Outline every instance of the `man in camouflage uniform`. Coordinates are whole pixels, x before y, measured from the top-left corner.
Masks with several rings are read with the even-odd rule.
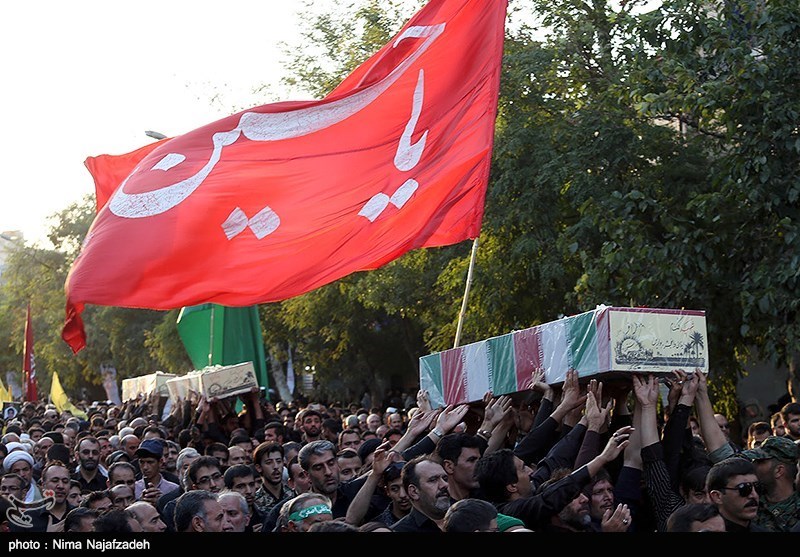
[[[762,484],[763,495],[760,499],[758,513],[754,522],[770,531],[779,532],[790,531],[800,520],[800,493],[796,490],[795,482],[800,454],[800,447],[786,437],[768,437],[759,448],[745,451],[742,454],[754,462],[758,481]]]

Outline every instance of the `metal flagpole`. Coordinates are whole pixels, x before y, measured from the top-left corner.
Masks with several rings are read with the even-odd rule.
[[[468,302],[469,293],[473,277],[473,273],[478,244],[478,237],[476,237],[473,243],[467,277],[464,295],[458,321],[456,334],[454,344],[454,348],[459,346],[461,335],[463,322]]]
[[[208,360],[208,365],[211,366],[213,361],[214,349],[214,332],[215,322],[216,304],[212,304],[211,307],[209,339],[210,339],[209,347]]]

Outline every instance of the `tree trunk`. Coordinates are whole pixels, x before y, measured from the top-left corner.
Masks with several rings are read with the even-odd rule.
[[[787,383],[787,389],[793,402],[798,402],[800,399],[800,374],[797,365],[797,354],[792,354],[788,359],[787,366],[789,371]]]
[[[282,362],[275,355],[274,351],[269,351],[270,372],[277,392],[280,399],[288,403],[293,399],[292,393],[290,393],[288,388],[285,374]]]

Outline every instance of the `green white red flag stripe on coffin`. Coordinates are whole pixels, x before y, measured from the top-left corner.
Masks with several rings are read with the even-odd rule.
[[[573,368],[583,377],[614,370],[665,372],[679,366],[691,371],[699,366],[707,372],[707,358],[703,341],[706,333],[704,312],[700,311],[598,306],[595,310],[426,356],[420,358],[420,388],[428,391],[433,408],[480,400],[489,389],[496,396],[528,389],[532,371],[539,366],[545,369],[545,379],[550,385],[564,382],[568,368]],[[660,355],[656,347],[670,345],[673,352]],[[623,354],[627,342],[632,348]]]
[[[598,368],[597,329],[594,323],[595,311],[579,315],[514,332],[422,357],[420,361],[420,388],[428,391],[431,403],[434,407],[480,400],[486,391],[491,390],[495,396],[528,389],[533,369],[540,366],[545,368],[547,383],[558,383],[564,380],[568,368],[573,367],[579,371],[592,372]]]

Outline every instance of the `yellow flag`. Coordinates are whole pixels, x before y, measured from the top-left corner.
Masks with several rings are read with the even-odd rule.
[[[13,398],[10,393],[2,382],[2,380],[0,380],[0,402],[12,402]]]
[[[87,414],[75,406],[69,399],[62,387],[58,377],[57,372],[53,372],[50,393],[50,397],[52,402],[56,407],[59,412],[66,410],[70,412],[73,416],[85,419],[87,418]]]

